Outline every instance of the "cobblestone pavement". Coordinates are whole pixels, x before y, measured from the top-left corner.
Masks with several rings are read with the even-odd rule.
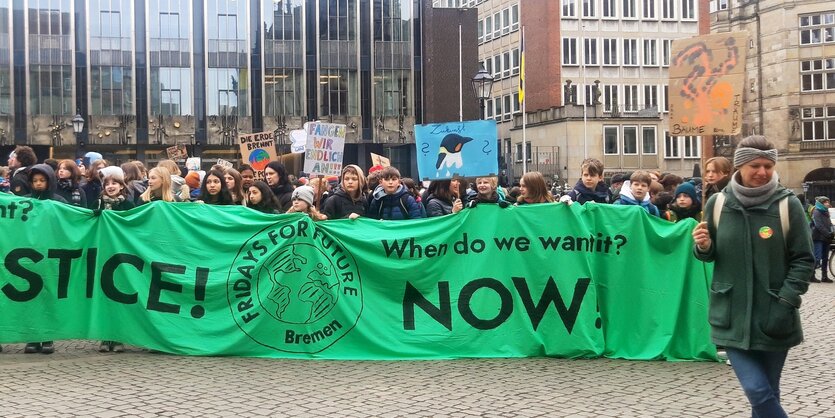
[[[55,355],[22,354],[22,344],[6,345],[0,357],[0,417],[107,416],[328,416],[345,417],[448,416],[701,417],[749,416],[747,403],[730,367],[722,363],[648,362],[600,359],[589,360],[531,359],[477,359],[442,361],[311,361],[238,358],[200,358],[152,354],[131,346],[124,354],[97,353],[95,341],[58,341]],[[831,356],[835,347],[835,284],[812,284],[802,308],[807,342],[790,352],[783,378],[783,403],[791,417],[835,417],[835,362]]]

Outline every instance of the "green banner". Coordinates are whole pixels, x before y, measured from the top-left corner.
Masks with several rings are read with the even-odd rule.
[[[691,255],[693,221],[674,224],[649,216],[638,207],[548,204],[505,208],[483,204],[453,216],[409,221],[344,220],[313,222],[304,215],[264,215],[243,207],[224,207],[187,203],[153,203],[125,212],[106,211],[99,214],[50,201],[41,202],[0,193],[0,313],[0,343],[71,339],[114,340],[176,354],[341,359],[415,359],[546,356],[684,360],[716,358],[707,323],[707,269]]]

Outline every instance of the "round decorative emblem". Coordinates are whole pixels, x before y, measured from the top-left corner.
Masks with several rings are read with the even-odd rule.
[[[759,236],[763,239],[768,239],[772,237],[773,235],[773,231],[770,227],[766,226],[759,228]]]
[[[363,307],[361,281],[355,260],[339,242],[314,226],[308,218],[294,223],[279,222],[252,236],[240,249],[231,267],[227,281],[227,295],[231,313],[240,329],[257,343],[280,351],[298,353],[315,353],[326,349],[348,333],[357,323]]]

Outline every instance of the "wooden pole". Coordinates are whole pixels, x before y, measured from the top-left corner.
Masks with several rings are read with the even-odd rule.
[[[702,136],[701,170],[702,180],[702,194],[701,199],[703,208],[706,201],[706,185],[704,181],[704,177],[706,172],[706,162],[715,156],[714,147],[714,136],[710,135]]]

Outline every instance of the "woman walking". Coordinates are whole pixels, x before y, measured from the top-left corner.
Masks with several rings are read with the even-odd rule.
[[[777,149],[762,136],[749,136],[741,141],[735,152],[733,166],[739,170],[732,176],[728,187],[711,197],[705,208],[706,221],[699,224],[692,233],[695,243],[695,255],[700,260],[714,262],[714,274],[710,289],[709,320],[713,342],[726,348],[729,359],[752,408],[753,417],[787,417],[780,401],[780,378],[789,348],[801,344],[803,337],[798,310],[802,295],[807,291],[814,264],[810,232],[801,203],[791,192],[778,184],[778,176],[774,169],[777,162]]]

